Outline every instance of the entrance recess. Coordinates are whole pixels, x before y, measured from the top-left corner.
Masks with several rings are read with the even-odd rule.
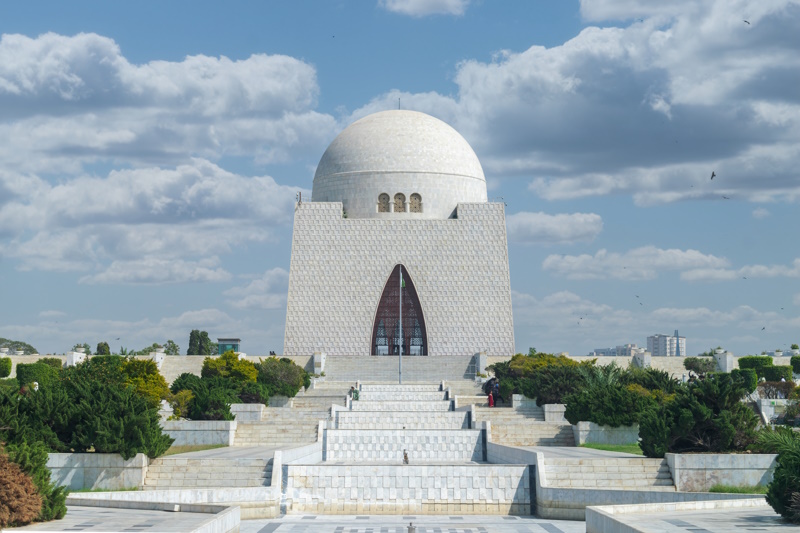
[[[377,310],[373,326],[371,355],[427,355],[427,337],[424,319],[420,302],[411,277],[403,265],[396,265],[389,276],[384,288]],[[399,318],[402,308],[402,324]]]

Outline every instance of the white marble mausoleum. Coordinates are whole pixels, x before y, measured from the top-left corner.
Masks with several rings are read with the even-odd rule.
[[[504,204],[488,202],[485,178],[479,160],[465,139],[448,124],[420,112],[396,110],[372,114],[350,125],[335,138],[321,158],[314,178],[311,202],[301,201],[296,204],[288,296],[284,348],[285,355],[304,355],[322,351],[329,356],[356,355],[472,355],[481,351],[491,355],[514,355],[513,325]]]

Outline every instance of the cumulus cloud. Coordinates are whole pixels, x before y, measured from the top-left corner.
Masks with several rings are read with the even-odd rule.
[[[791,278],[800,278],[800,257],[793,261],[791,265],[750,265],[744,266],[738,269],[725,269],[711,268],[693,269],[681,273],[681,279],[688,281],[727,281],[745,278],[778,278],[782,277]]]
[[[603,224],[602,219],[599,215],[592,213],[580,213],[552,215],[540,212],[520,212],[508,216],[506,220],[509,240],[524,243],[571,243],[579,241],[592,241],[602,230]]]
[[[180,62],[154,61],[138,66],[129,62],[113,39],[90,33],[66,36],[49,33],[34,38],[8,33],[0,38],[0,133],[6,140],[0,150],[6,168],[37,172],[80,172],[83,164],[103,159],[135,163],[177,164],[194,155],[209,158],[225,155],[255,155],[264,161],[280,161],[298,153],[318,152],[338,127],[334,118],[314,111],[319,90],[313,66],[289,56],[256,54],[238,61],[224,57],[190,56]]]
[[[576,255],[549,255],[543,262],[543,269],[568,279],[581,280],[595,279],[644,280],[655,279],[660,271],[677,271],[693,269],[726,267],[729,263],[727,259],[705,254],[695,250],[661,249],[651,245],[638,248],[622,253],[609,252],[603,248],[593,255],[586,254]]]
[[[19,268],[30,270],[96,270],[80,280],[84,283],[157,283],[191,281],[225,281],[230,275],[218,265],[218,259],[208,257],[231,252],[239,244],[272,240],[275,231],[291,222],[296,188],[279,185],[269,176],[246,177],[228,172],[207,160],[195,159],[170,170],[156,167],[113,171],[106,177],[81,176],[57,185],[36,182],[27,193],[0,207],[0,224],[11,238],[0,244],[0,253],[18,261]]]
[[[379,0],[379,5],[388,11],[416,17],[421,17],[440,14],[460,16],[464,14],[469,3],[469,0]]]
[[[223,293],[231,298],[227,302],[237,308],[248,309],[285,309],[288,289],[289,273],[280,267],[265,271],[260,278],[253,280],[244,286],[234,287]]]
[[[698,199],[719,199],[723,196],[759,202],[800,200],[800,180],[796,179],[800,150],[800,99],[794,88],[800,83],[796,28],[800,23],[800,2],[793,0],[762,2],[716,0],[705,2],[656,2],[599,0],[582,2],[581,11],[587,21],[612,21],[607,27],[589,27],[562,45],[549,48],[535,46],[523,51],[500,51],[491,62],[467,60],[458,65],[454,81],[459,88],[453,96],[424,93],[402,97],[410,107],[431,113],[453,125],[473,144],[488,174],[531,178],[531,190],[547,200],[618,194],[632,195],[638,206]],[[396,91],[371,101],[364,109],[392,108],[396,103]],[[711,183],[708,178],[712,169],[725,178]],[[744,12],[751,24],[743,24]]]

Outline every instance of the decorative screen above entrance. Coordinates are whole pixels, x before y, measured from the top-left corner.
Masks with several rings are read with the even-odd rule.
[[[376,355],[427,355],[427,337],[422,309],[412,280],[406,269],[401,265],[396,265],[391,273],[385,285],[378,307],[373,327],[371,354]],[[401,293],[402,295],[402,322],[400,321],[401,309]]]

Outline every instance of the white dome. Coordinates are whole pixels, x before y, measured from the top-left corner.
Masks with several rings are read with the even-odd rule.
[[[449,218],[459,203],[487,202],[485,178],[479,160],[465,139],[451,127],[442,121],[420,112],[401,110],[393,110],[376,113],[363,118],[350,125],[335,138],[321,158],[313,181],[312,202],[342,202],[349,218],[400,217],[431,218]]]

